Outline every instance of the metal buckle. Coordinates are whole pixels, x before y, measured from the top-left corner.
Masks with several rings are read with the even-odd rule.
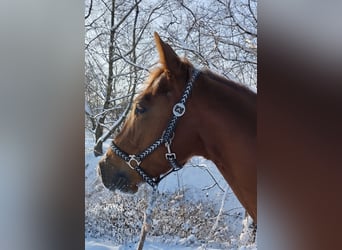
[[[176,160],[176,154],[174,153],[166,153],[165,155],[166,159],[170,161],[175,160]]]
[[[129,167],[134,170],[137,166],[140,166],[141,161],[139,161],[135,155],[129,155],[130,158],[129,161],[126,162]],[[134,163],[135,161],[135,166],[132,165],[132,163]]]

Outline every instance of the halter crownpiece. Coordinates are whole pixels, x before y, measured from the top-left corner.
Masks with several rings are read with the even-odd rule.
[[[166,128],[162,133],[161,137],[139,154],[128,154],[122,150],[112,141],[111,148],[116,155],[123,159],[130,168],[138,172],[144,181],[151,185],[153,189],[156,189],[159,182],[169,174],[182,168],[178,163],[176,159],[176,154],[172,152],[171,147],[172,141],[175,135],[174,131],[179,117],[183,116],[186,110],[185,106],[188,99],[191,93],[194,83],[200,74],[200,70],[194,68],[193,73],[190,79],[186,84],[185,89],[179,102],[174,105],[173,110],[173,115],[168,124]],[[169,163],[171,167],[169,171],[162,176],[155,178],[149,176],[140,166],[141,162],[145,158],[157,149],[161,144],[164,144],[167,150],[165,156]]]

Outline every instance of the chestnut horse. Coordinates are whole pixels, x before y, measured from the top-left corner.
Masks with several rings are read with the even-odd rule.
[[[256,151],[256,94],[247,88],[223,77],[217,75],[208,70],[197,71],[186,59],[180,59],[170,46],[162,41],[156,32],[155,39],[160,59],[160,67],[152,71],[147,81],[147,85],[144,91],[138,95],[133,104],[133,111],[129,115],[121,131],[113,141],[111,146],[99,163],[99,171],[104,185],[111,190],[119,189],[124,192],[136,193],[140,183],[146,182],[155,187],[165,175],[180,168],[193,156],[197,155],[202,156],[213,161],[224,177],[241,203],[256,223],[257,219]]]

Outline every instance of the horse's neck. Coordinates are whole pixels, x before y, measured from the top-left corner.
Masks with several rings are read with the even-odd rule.
[[[208,78],[200,82],[197,91],[193,93],[197,98],[195,103],[200,126],[198,133],[204,149],[203,156],[213,161],[227,181],[240,201],[255,221],[256,219],[256,95],[240,87],[226,85],[218,81],[221,79],[214,79]]]
[[[229,82],[220,82],[219,79],[205,77],[199,84],[198,88],[195,94],[197,98],[196,106],[201,125],[200,137],[206,145],[208,156],[219,158],[219,152],[227,156],[227,151],[232,152],[239,150],[248,152],[249,148],[254,147],[256,136],[256,99],[254,94],[244,89]],[[221,150],[222,144],[226,148]]]

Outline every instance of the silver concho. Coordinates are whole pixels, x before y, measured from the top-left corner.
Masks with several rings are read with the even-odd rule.
[[[173,114],[178,117],[182,116],[185,112],[185,107],[183,103],[178,103],[174,105],[173,110]]]

